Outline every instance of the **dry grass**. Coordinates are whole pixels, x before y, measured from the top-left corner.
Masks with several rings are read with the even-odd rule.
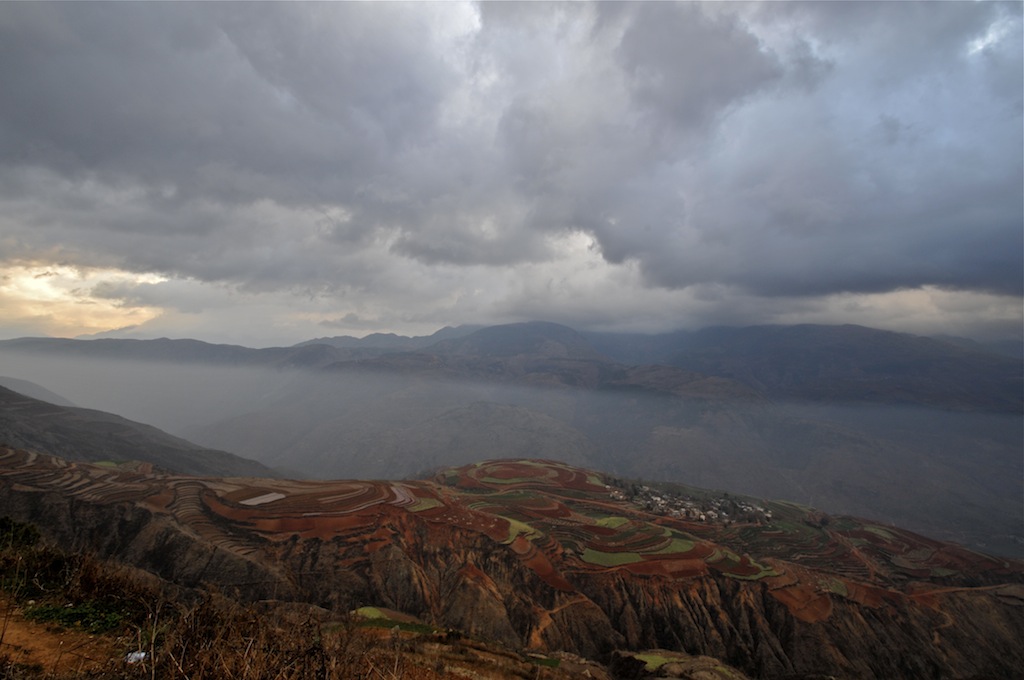
[[[58,664],[23,664],[8,651],[0,654],[0,680],[30,678],[84,677],[99,680],[137,679],[186,680],[329,680],[355,678],[371,680],[423,676],[406,670],[399,637],[359,630],[350,622],[327,624],[311,611],[305,616],[264,607],[245,606],[214,592],[198,594],[173,588],[164,583],[144,579],[134,570],[100,560],[87,554],[65,553],[40,541],[38,533],[29,526],[0,517],[0,590],[5,604],[0,615],[0,650],[9,624],[16,618],[44,636],[67,628],[109,637],[121,651],[105,662],[69,675],[58,670]],[[143,652],[133,664],[124,660],[130,652]]]
[[[33,526],[0,517],[0,680],[275,680],[418,680],[504,678],[528,680],[563,679],[578,676],[558,669],[558,662],[549,658],[534,658],[465,638],[457,633],[434,632],[430,627],[388,622],[391,627],[355,619],[347,612],[332,612],[299,603],[275,602],[244,604],[216,591],[183,590],[136,569],[81,553],[66,553],[43,543]]]
[[[120,669],[114,674],[101,676],[113,678],[145,676],[147,671],[152,678],[186,678],[190,680],[210,680],[224,678],[243,680],[328,680],[347,678],[404,678],[404,663],[397,647],[377,644],[373,637],[359,633],[350,625],[327,626],[311,616],[299,621],[293,616],[278,616],[246,607],[214,594],[187,608],[171,608],[161,623],[161,608],[156,608],[148,622],[148,628],[139,630],[139,647],[148,657],[131,669]]]
[[[121,650],[104,664],[73,672],[59,672],[56,663],[31,666],[16,663],[12,658],[0,658],[0,680],[90,678],[96,680],[140,680],[144,678],[167,680],[323,680],[348,679],[385,680],[393,678],[431,678],[440,677],[426,669],[409,667],[401,641],[343,624],[326,625],[312,616],[300,619],[292,615],[280,615],[240,605],[220,595],[208,594],[196,603],[189,605],[170,603],[154,592],[149,613],[140,621],[126,624],[117,639]],[[129,652],[143,652],[142,658],[131,664],[125,660]]]
[[[0,517],[0,645],[0,680],[309,680],[452,680],[522,678],[526,680],[573,677],[509,650],[501,651],[456,635],[401,629],[361,625],[348,614],[333,614],[311,606],[278,603],[242,604],[219,592],[180,589],[144,573],[85,554],[65,553],[42,543],[32,528]],[[69,667],[67,643],[72,639],[97,639],[108,654]],[[13,624],[22,626],[21,634],[36,638],[38,652],[31,662],[13,641]],[[139,655],[132,663],[126,659],[130,653]]]

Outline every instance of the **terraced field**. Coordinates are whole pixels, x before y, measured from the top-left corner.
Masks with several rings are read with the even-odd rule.
[[[303,481],[244,478],[201,478],[152,474],[147,467],[75,464],[53,457],[0,448],[0,480],[21,490],[58,490],[62,495],[100,504],[133,504],[172,518],[218,548],[252,559],[272,558],[273,546],[296,540],[313,539],[356,545],[368,556],[388,545],[394,535],[385,528],[399,516],[429,525],[454,527],[508,547],[522,563],[556,591],[573,593],[580,575],[620,570],[638,574],[688,579],[713,572],[742,581],[762,580],[769,593],[803,621],[827,619],[834,597],[874,606],[901,594],[918,597],[935,590],[1024,580],[1022,564],[986,556],[890,527],[882,527],[851,518],[828,518],[807,508],[787,503],[766,503],[772,514],[771,522],[716,524],[655,515],[619,498],[602,475],[551,461],[527,460],[487,462],[444,470],[428,481]]]

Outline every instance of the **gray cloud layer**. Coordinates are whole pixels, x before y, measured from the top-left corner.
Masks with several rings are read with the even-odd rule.
[[[569,234],[585,233],[606,262],[635,265],[640,288],[682,290],[711,286],[756,298],[795,298],[933,287],[1021,296],[1023,283],[1022,6],[1018,3],[726,3],[483,4],[1,3],[0,16],[0,258],[108,267],[267,292],[321,296],[372,295],[379,309],[431,308],[438,326],[474,310],[440,303],[546,262],[556,269]],[[107,288],[96,293],[128,300],[136,293]],[[529,308],[528,298],[506,299],[508,309]],[[355,310],[339,301],[339,317]]]

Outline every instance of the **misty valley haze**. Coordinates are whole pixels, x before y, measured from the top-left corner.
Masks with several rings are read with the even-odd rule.
[[[1019,504],[1022,473],[1021,365],[1019,359],[936,340],[855,327],[820,327],[717,329],[710,347],[705,333],[650,336],[583,335],[551,323],[446,330],[436,338],[323,339],[289,348],[258,350],[180,341],[19,341],[0,343],[0,374],[33,381],[81,406],[100,409],[157,426],[196,443],[253,458],[287,476],[329,478],[403,478],[441,467],[497,458],[547,458],[636,478],[656,478],[799,502],[824,509],[878,519],[989,550],[1021,555]],[[627,356],[652,351],[672,358],[661,364],[621,364],[594,349],[595,345]]]

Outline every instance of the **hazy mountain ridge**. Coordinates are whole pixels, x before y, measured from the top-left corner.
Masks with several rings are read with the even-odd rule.
[[[670,363],[692,370],[735,378],[775,398],[917,404],[960,410],[997,411],[1020,414],[1024,408],[1024,363],[987,352],[974,351],[929,338],[853,326],[795,326],[791,327],[755,327],[748,329],[711,329],[695,334],[689,347],[672,356]]]
[[[461,337],[485,327],[478,325],[461,325],[456,327],[447,326],[428,336],[403,336],[392,333],[373,333],[361,338],[350,336],[338,336],[322,337],[297,343],[294,347],[321,344],[346,349],[367,349],[397,351],[407,351],[425,348],[440,341],[453,338]]]
[[[22,338],[0,342],[0,349],[60,355],[207,363],[222,365],[315,368],[337,365],[438,374],[459,377],[527,376],[540,383],[545,372],[556,375],[555,382],[594,388],[598,380],[586,363],[605,366],[667,365],[711,377],[734,380],[773,399],[913,404],[950,409],[1024,413],[1024,361],[986,350],[978,343],[949,341],[852,325],[830,326],[822,325],[723,327],[659,334],[578,333],[567,326],[546,322],[529,322],[487,327],[447,327],[430,336],[410,337],[376,333],[361,339],[344,336],[306,341],[289,348],[254,349],[233,345],[215,345],[195,340],[70,340],[47,338]]]
[[[610,361],[598,352],[578,332],[564,325],[547,322],[527,322],[523,323],[487,327],[457,338],[444,340],[430,346],[430,351],[435,354],[473,356],[487,358],[496,358],[522,356],[587,360]]]
[[[77,404],[35,383],[29,381],[12,378],[4,376],[0,376],[0,386],[28,397],[60,406],[71,407],[77,407]]]
[[[246,367],[262,366],[269,367],[315,367],[360,356],[344,349],[320,345],[256,349],[238,345],[214,344],[192,339],[173,339],[163,338],[152,340],[102,338],[90,340],[81,340],[54,338],[19,338],[0,342],[0,349],[48,355],[102,359],[188,363]]]
[[[512,339],[504,335],[505,327],[495,327],[502,332],[480,337],[475,334],[450,342],[446,341],[418,352],[396,352],[354,361],[340,361],[325,367],[328,371],[347,372],[365,371],[430,378],[539,387],[570,388],[597,391],[639,391],[676,396],[723,400],[760,401],[758,393],[736,380],[708,375],[666,365],[627,366],[604,357],[587,345],[570,329],[561,326],[554,332],[530,333],[524,336],[515,331]]]
[[[802,325],[782,326],[721,327],[651,336],[601,334],[591,333],[584,336],[616,360],[668,364],[701,373],[735,379],[771,398],[880,403],[916,404],[958,410],[976,410],[1021,413],[1024,409],[1024,365],[1020,360],[988,351],[979,344],[960,343],[851,325],[838,326]]]
[[[569,651],[604,660],[613,650],[661,648],[716,657],[757,678],[829,676],[846,678],[1009,677],[1024,661],[1017,642],[1024,633],[1024,563],[987,557],[897,529],[847,517],[829,516],[799,506],[697,490],[631,484],[552,461],[496,461],[440,471],[432,480],[399,482],[235,480],[140,475],[6,450],[0,470],[0,512],[36,522],[49,537],[118,557],[186,586],[206,581],[247,597],[305,601],[342,612],[355,605],[382,606],[516,648]],[[733,514],[704,522],[672,514],[689,505]]]
[[[72,461],[111,462],[136,461],[149,464],[165,471],[179,473],[236,476],[276,476],[272,470],[261,464],[224,451],[207,449],[170,435],[152,426],[134,422],[116,415],[88,409],[50,404],[0,386],[0,444],[58,456]]]

